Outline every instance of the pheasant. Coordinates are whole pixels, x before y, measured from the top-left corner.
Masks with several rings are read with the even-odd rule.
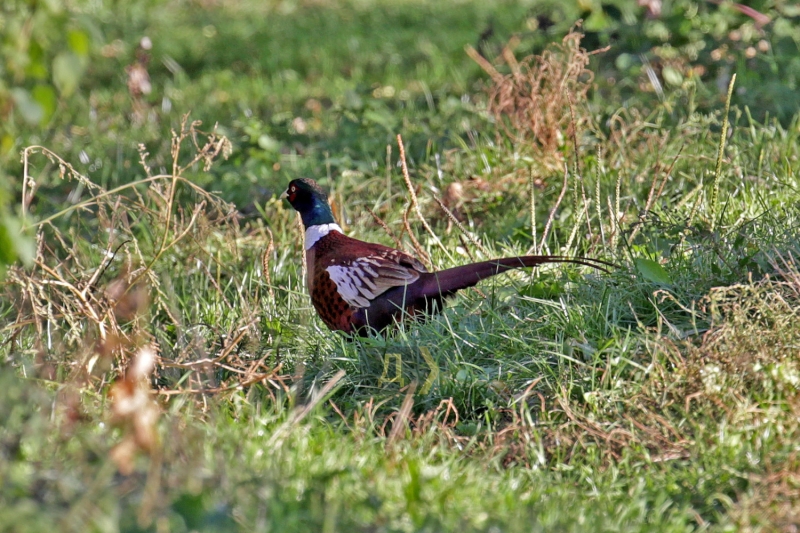
[[[321,319],[330,329],[366,336],[371,329],[383,331],[405,316],[424,316],[441,310],[444,299],[461,289],[476,285],[479,281],[512,269],[536,266],[547,263],[574,263],[605,271],[603,267],[614,265],[598,259],[547,255],[510,257],[479,262],[429,273],[422,263],[402,251],[378,244],[365,242],[346,236],[335,220],[325,193],[313,179],[302,178],[291,181],[281,197],[288,200],[292,207],[300,213],[305,230],[304,244],[307,268],[307,284],[313,305]]]

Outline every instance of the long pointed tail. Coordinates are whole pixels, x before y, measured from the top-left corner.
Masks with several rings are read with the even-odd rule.
[[[522,256],[497,259],[464,265],[426,274],[421,291],[425,298],[447,297],[461,289],[473,286],[482,280],[513,269],[537,266],[548,263],[570,263],[582,265],[608,272],[607,267],[617,267],[612,263],[601,260],[581,257],[571,257],[551,255],[542,255],[538,256]]]

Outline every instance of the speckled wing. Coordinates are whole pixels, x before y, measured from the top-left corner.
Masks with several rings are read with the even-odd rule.
[[[340,295],[350,305],[357,308],[365,308],[370,306],[373,299],[382,294],[392,287],[402,286],[415,282],[419,277],[421,273],[427,272],[424,266],[417,260],[397,250],[389,250],[351,260],[344,261],[326,268]]]

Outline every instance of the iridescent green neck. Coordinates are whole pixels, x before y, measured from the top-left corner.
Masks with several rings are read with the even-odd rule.
[[[304,226],[307,230],[309,227],[327,224],[335,224],[335,220],[333,216],[331,208],[327,201],[314,195],[309,206],[305,206],[300,212]]]

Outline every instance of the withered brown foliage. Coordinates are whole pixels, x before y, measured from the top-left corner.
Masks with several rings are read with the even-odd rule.
[[[16,305],[16,320],[2,328],[2,341],[11,345],[11,358],[19,354],[20,364],[33,352],[37,377],[59,382],[60,401],[72,421],[82,418],[80,395],[109,393],[110,422],[123,428],[123,439],[110,453],[121,472],[131,472],[137,452],[158,452],[156,429],[159,409],[153,398],[172,394],[214,392],[241,388],[256,382],[281,377],[261,357],[241,356],[234,351],[247,339],[259,337],[251,301],[235,302],[244,311],[222,335],[222,343],[191,335],[180,310],[176,309],[170,279],[188,264],[205,276],[227,306],[231,306],[212,272],[221,252],[209,252],[208,241],[221,242],[234,258],[247,238],[241,234],[235,208],[187,179],[186,174],[199,170],[207,171],[218,157],[227,157],[232,147],[226,137],[199,129],[200,123],[184,119],[179,131],[174,132],[171,141],[172,168],[167,173],[152,173],[147,151],[140,145],[140,160],[144,178],[107,190],[78,172],[71,164],[42,146],[29,147],[23,152],[24,186],[22,197],[23,216],[37,234],[37,250],[32,268],[14,267],[9,270],[4,290]],[[68,181],[79,184],[83,195],[63,211],[32,221],[27,213],[55,170],[55,182]],[[185,342],[161,346],[156,324],[172,328]],[[215,376],[215,370],[225,366],[233,378],[221,383]],[[176,381],[188,372],[189,376],[179,388]],[[44,156],[44,170],[39,171],[38,156]]]
[[[174,133],[172,141],[173,168],[171,174],[151,174],[144,147],[140,147],[141,163],[146,175],[143,179],[108,191],[79,173],[67,162],[44,147],[29,147],[23,153],[25,180],[22,203],[24,214],[42,186],[29,174],[30,158],[39,153],[57,168],[59,179],[78,182],[83,186],[85,198],[60,212],[36,222],[37,248],[33,268],[27,269],[17,267],[10,270],[7,284],[17,305],[17,320],[7,328],[12,340],[26,328],[34,327],[42,349],[52,351],[55,342],[70,347],[91,344],[85,359],[69,362],[71,374],[91,373],[97,357],[116,353],[123,368],[127,363],[124,347],[132,344],[138,349],[141,330],[137,322],[151,302],[169,314],[168,299],[163,298],[161,282],[153,267],[178,245],[187,241],[200,241],[216,227],[222,225],[235,226],[235,210],[215,196],[204,191],[183,176],[188,169],[198,164],[207,169],[218,156],[227,156],[231,146],[226,138],[213,133],[203,134],[198,128],[199,124],[184,121],[181,131]],[[96,234],[88,236],[81,224],[59,225],[59,217],[90,218]],[[156,242],[151,249],[143,249],[139,233],[142,227],[152,228]],[[184,162],[181,152],[183,144],[194,143],[194,153]],[[178,196],[192,196],[194,200],[190,206],[178,201]],[[99,259],[93,247],[100,247],[104,252]],[[198,138],[205,135],[205,144],[198,144]]]
[[[528,150],[540,158],[543,164],[560,169],[562,158],[560,148],[589,122],[590,116],[584,102],[594,80],[594,74],[587,68],[591,54],[580,46],[582,34],[574,29],[559,43],[551,44],[541,55],[531,55],[517,61],[512,51],[517,42],[513,40],[503,49],[502,60],[512,72],[502,75],[497,67],[470,48],[466,51],[490,76],[493,82],[488,89],[489,97],[488,110],[496,118],[498,133],[508,138],[520,148]]]
[[[800,435],[800,359],[796,347],[800,342],[797,316],[800,299],[800,276],[794,266],[782,267],[782,279],[717,289],[705,300],[706,312],[715,317],[710,328],[701,336],[678,340],[656,334],[640,347],[641,362],[648,362],[648,371],[607,390],[591,391],[592,399],[576,400],[567,389],[549,389],[537,380],[524,393],[515,395],[516,407],[506,410],[506,419],[487,441],[478,440],[477,448],[490,455],[502,455],[504,464],[570,463],[588,452],[601,457],[609,465],[632,454],[652,463],[691,459],[698,450],[698,441],[712,441],[720,435],[716,424],[705,427],[708,420],[727,420],[731,427],[747,427],[757,445],[752,453],[765,455],[765,473],[749,476],[755,493],[742,498],[733,511],[744,523],[753,512],[762,513],[782,531],[796,520],[800,494],[800,455],[772,456],[770,449],[787,449]],[[436,430],[455,444],[461,437],[445,426]],[[757,434],[766,431],[776,442],[760,444]]]
[[[753,518],[758,517],[757,522],[768,524],[771,531],[796,532],[800,511],[800,459],[795,445],[800,435],[800,352],[796,349],[800,342],[800,330],[797,326],[800,310],[800,275],[793,257],[779,257],[774,263],[780,279],[766,279],[758,283],[717,289],[709,296],[709,309],[722,324],[710,330],[699,345],[691,349],[687,358],[688,387],[693,411],[707,402],[717,409],[718,417],[749,428],[753,435],[751,454],[764,465],[761,472],[748,474],[750,489],[732,506],[731,515],[744,531],[753,531]],[[777,450],[795,450],[787,454]]]
[[[207,170],[216,158],[229,155],[230,143],[225,137],[198,130],[199,123],[184,118],[180,131],[172,133],[172,173],[156,175],[150,171],[147,152],[140,146],[140,160],[146,178],[108,191],[77,171],[72,165],[44,147],[32,146],[23,151],[24,177],[22,207],[25,218],[38,193],[47,186],[48,169],[57,169],[57,181],[78,182],[84,196],[62,211],[31,224],[37,234],[36,254],[32,268],[14,267],[8,273],[6,288],[16,305],[17,319],[3,329],[8,343],[33,339],[37,374],[42,379],[60,381],[59,402],[73,421],[82,418],[79,396],[83,391],[110,392],[112,422],[124,428],[124,438],[110,453],[122,473],[132,471],[132,461],[138,451],[153,452],[157,445],[155,427],[159,411],[152,399],[151,376],[159,358],[150,327],[150,313],[162,309],[169,315],[169,306],[154,267],[176,247],[190,241],[202,241],[213,228],[226,225],[235,229],[235,211],[227,204],[188,181],[183,175],[196,164]],[[143,246],[142,228],[152,228],[156,241],[151,248]],[[34,156],[44,155],[46,169],[33,177]],[[177,199],[181,195],[194,199],[188,206]],[[187,143],[193,145],[192,154],[181,154]],[[29,350],[22,341],[11,352]],[[72,224],[63,224],[61,219],[70,216]]]

